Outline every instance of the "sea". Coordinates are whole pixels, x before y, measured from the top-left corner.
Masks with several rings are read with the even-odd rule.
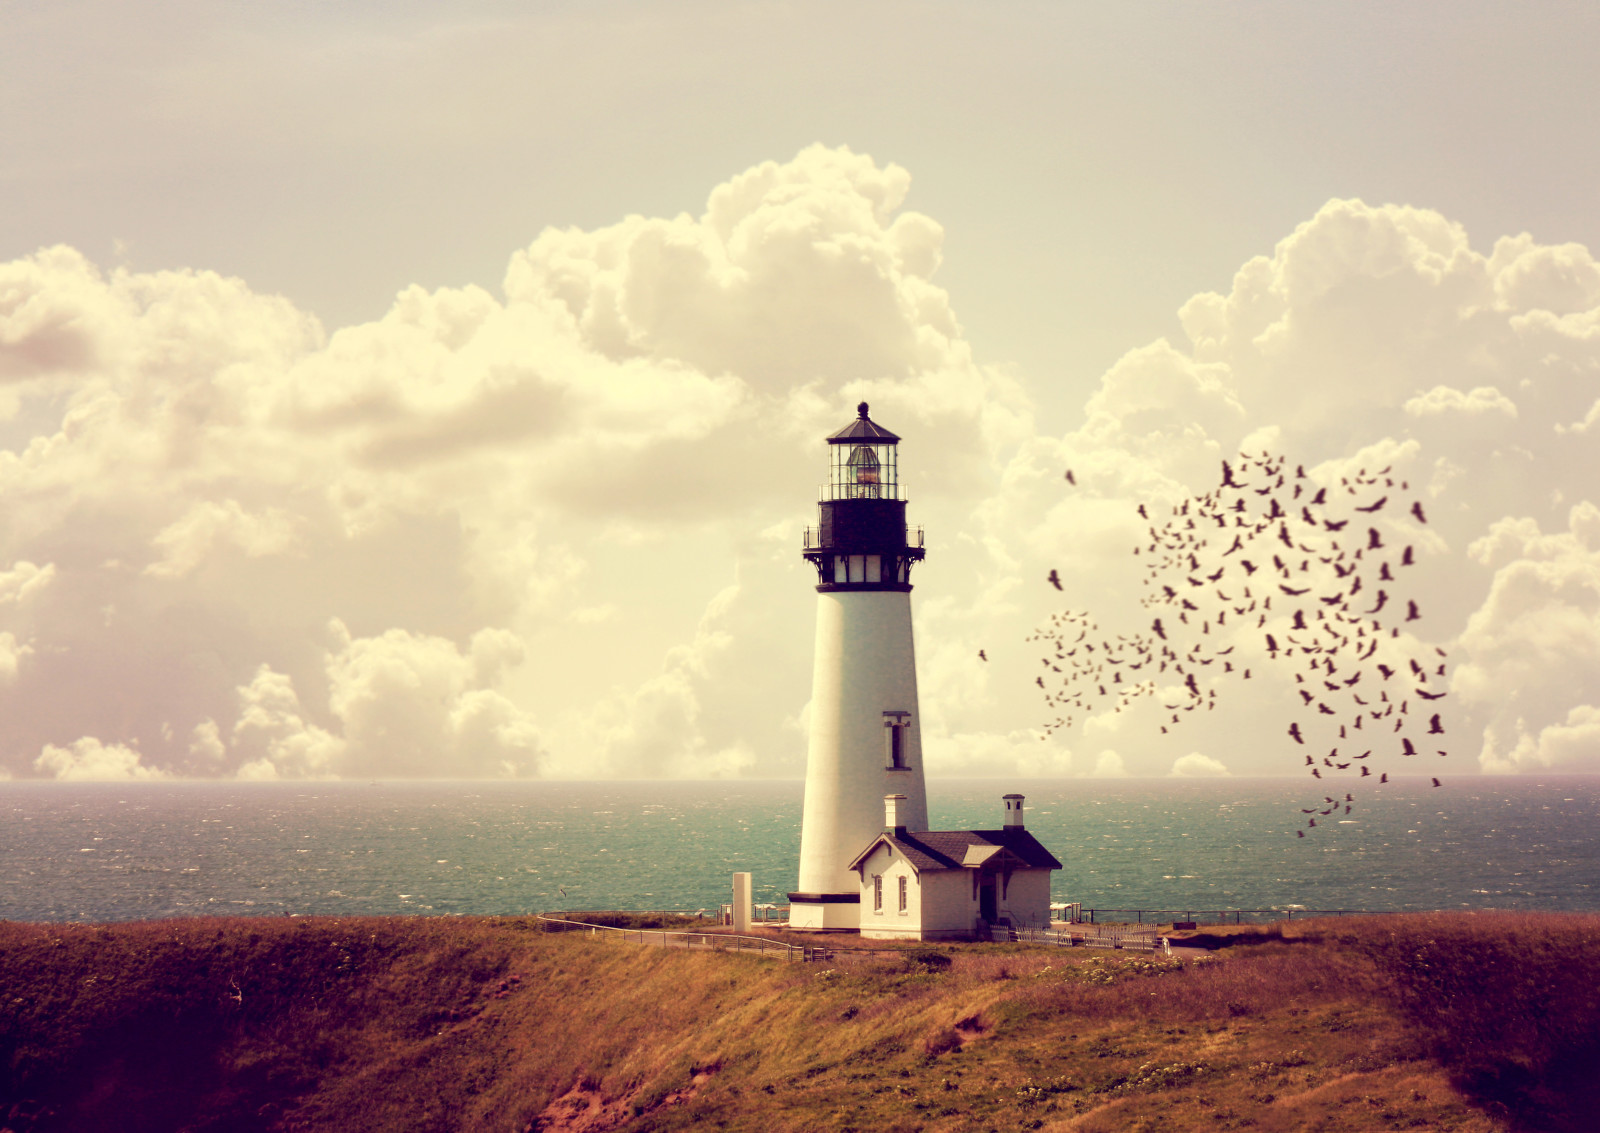
[[[803,783],[756,781],[503,782],[91,783],[0,782],[0,920],[102,922],[214,915],[498,915],[581,910],[711,911],[728,900],[733,872],[751,871],[760,915],[780,915],[796,879]],[[1027,796],[1026,824],[1064,864],[1054,876],[1054,898],[1111,919],[1193,919],[1234,911],[1245,920],[1292,913],[1472,909],[1600,911],[1600,777],[1463,777],[1433,787],[1428,779],[1391,781],[1307,827],[1306,807],[1325,807],[1324,796],[1299,779],[929,781],[930,823],[937,829],[996,828],[1002,821],[1001,794],[1017,790]]]

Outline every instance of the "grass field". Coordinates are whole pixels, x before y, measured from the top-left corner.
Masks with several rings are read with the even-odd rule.
[[[989,944],[842,954],[834,964],[788,964],[739,955],[687,953],[543,930],[523,918],[205,919],[98,926],[0,924],[0,1126],[22,1133],[50,1130],[763,1130],[1163,1130],[1593,1130],[1600,1073],[1600,916],[1443,914],[1306,921],[1207,940],[1218,948],[1203,960]]]

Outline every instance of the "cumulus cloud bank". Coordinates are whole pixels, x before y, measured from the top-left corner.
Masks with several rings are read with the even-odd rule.
[[[1040,740],[1027,631],[1062,601],[1142,630],[1129,552],[1143,530],[1134,509],[1211,488],[1221,459],[1242,448],[1280,450],[1324,479],[1364,464],[1393,464],[1430,498],[1425,640],[1454,650],[1453,747],[1490,770],[1600,768],[1595,621],[1600,594],[1591,428],[1600,415],[1600,269],[1585,248],[1509,237],[1476,251],[1459,225],[1424,209],[1334,201],[1235,276],[1228,291],[1195,296],[1180,312],[1187,341],[1134,347],[1085,396],[1082,425],[1062,437],[1039,433],[1021,380],[974,358],[946,293],[934,281],[944,235],[935,220],[904,208],[910,175],[844,149],[809,148],[787,163],[766,162],[713,189],[700,216],[632,217],[597,231],[547,230],[511,257],[501,288],[406,289],[381,320],[328,333],[311,314],[210,272],[103,270],[69,247],[50,248],[0,267],[0,769],[20,777],[711,776],[801,773],[813,597],[797,548],[825,462],[821,441],[862,400],[905,440],[902,465],[931,550],[915,581],[926,752],[931,774],[1149,775],[1284,772],[1280,687],[1169,740],[1136,713],[1092,719],[1075,734]],[[1058,568],[1065,595],[1042,584]]]
[[[1581,246],[1541,247],[1526,236],[1500,239],[1487,254],[1474,250],[1461,227],[1426,209],[1332,201],[1276,247],[1240,268],[1229,292],[1197,295],[1180,312],[1188,343],[1159,342],[1128,352],[1087,402],[1085,425],[1063,438],[1031,440],[1012,462],[1007,477],[1017,489],[994,510],[991,531],[1024,529],[1029,516],[1050,516],[1031,532],[1032,570],[1058,563],[1076,601],[1087,608],[1131,609],[1132,583],[1106,571],[1115,543],[1131,547],[1144,527],[1130,514],[1138,500],[1166,504],[1216,486],[1217,460],[1239,450],[1283,452],[1325,483],[1365,468],[1391,467],[1430,499],[1422,552],[1423,642],[1452,650],[1456,697],[1446,703],[1453,752],[1491,771],[1600,768],[1590,713],[1596,644],[1592,491],[1600,459],[1583,434],[1600,398],[1600,269]],[[1294,701],[1267,689],[1188,736],[1235,768],[1264,769],[1261,752],[1278,751]],[[1091,719],[1083,735],[1134,753],[1126,737],[1149,721]],[[1054,478],[1061,467],[1074,467],[1081,489],[1065,493]],[[1541,534],[1553,522],[1568,527],[1562,535]]]

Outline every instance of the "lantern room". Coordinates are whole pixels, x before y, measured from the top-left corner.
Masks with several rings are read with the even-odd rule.
[[[828,481],[820,490],[818,526],[805,530],[804,556],[818,568],[818,590],[869,589],[910,590],[910,566],[924,557],[922,530],[906,526],[906,505],[898,475],[897,446],[901,438],[869,419],[867,402],[859,403],[857,419],[826,438],[830,453]]]
[[[897,463],[898,436],[870,420],[867,402],[858,404],[858,419],[827,438],[830,449],[830,474],[823,498],[829,500],[866,499],[901,500]]]

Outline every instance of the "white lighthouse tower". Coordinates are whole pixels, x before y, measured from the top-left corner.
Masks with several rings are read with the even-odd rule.
[[[797,892],[789,893],[792,929],[853,930],[860,928],[861,877],[850,868],[856,856],[883,830],[885,795],[900,795],[899,823],[916,831],[928,828],[910,602],[912,564],[924,558],[921,530],[908,530],[896,463],[899,437],[871,421],[865,401],[856,420],[827,438],[830,454],[829,479],[820,494],[818,527],[806,530],[803,555],[818,568],[818,605],[808,759]]]

